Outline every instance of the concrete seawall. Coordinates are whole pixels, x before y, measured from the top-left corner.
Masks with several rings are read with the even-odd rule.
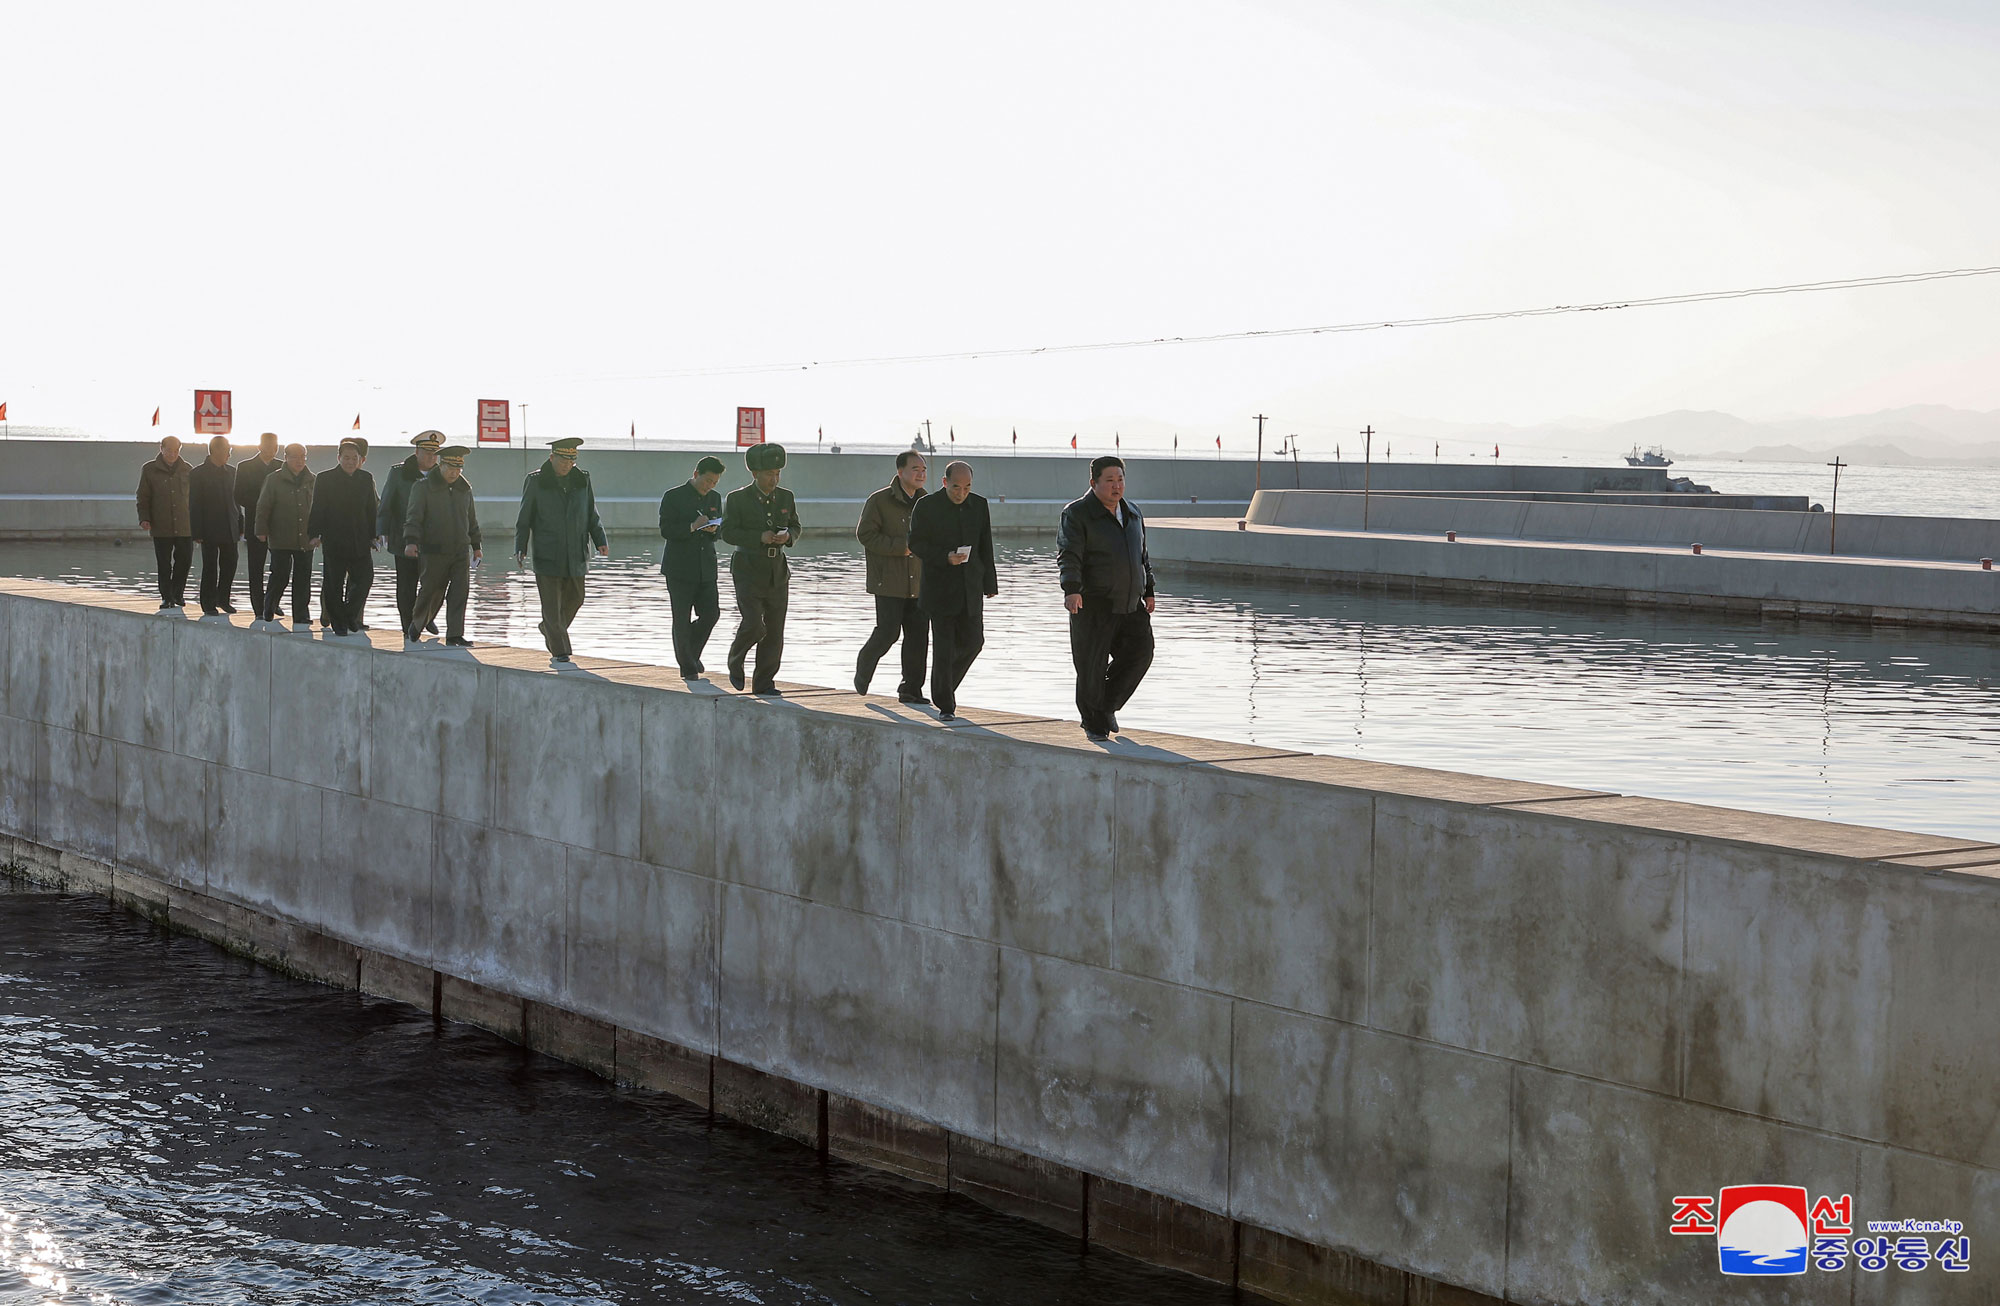
[[[157,450],[146,442],[0,441],[0,539],[138,536],[133,500],[139,469]],[[605,524],[612,530],[654,533],[660,494],[687,478],[702,452],[714,452],[728,465],[724,490],[748,480],[735,450],[633,450],[606,446],[586,445],[583,464],[593,475]],[[1655,469],[1410,464],[1375,465],[1370,474],[1376,489],[1506,491],[1516,490],[1666,492],[1666,473]],[[1089,457],[966,451],[978,491],[992,501],[996,529],[1052,531],[1061,505],[1086,491]],[[1186,516],[1243,516],[1260,475],[1254,461],[1190,455],[1180,459],[1136,456],[1130,459],[1132,492],[1143,510]],[[894,453],[816,453],[794,448],[784,481],[799,498],[806,528],[851,532],[867,494],[889,482]],[[489,532],[512,531],[522,479],[540,465],[547,450],[477,449],[468,458],[466,473],[478,491],[482,527]],[[1360,463],[1279,463],[1266,460],[1263,482],[1331,489],[1360,489],[1364,472]],[[410,450],[387,442],[377,446],[368,466],[378,479]],[[335,464],[333,446],[310,445],[309,465],[320,470]],[[933,487],[952,453],[931,454]]]
[[[1164,736],[1089,745],[1073,725],[976,708],[951,727],[882,699],[801,687],[781,701],[737,696],[642,665],[589,661],[559,676],[526,650],[404,652],[153,615],[149,605],[42,582],[0,582],[0,849],[34,877],[96,892],[305,975],[420,1004],[575,1061],[1125,1250],[1289,1301],[1581,1303],[1991,1301],[2000,1288],[1991,1224],[2000,1196],[2000,846]],[[1717,1275],[1714,1239],[1671,1236],[1672,1197],[1758,1181],[1854,1195],[1856,1217],[1964,1219],[1973,1240],[1971,1274],[1814,1272],[1784,1294]]]
[[[1232,521],[1161,514],[1150,522],[1153,561],[1216,574],[1389,588],[1640,606],[1697,608],[1739,613],[2000,631],[2000,571],[1981,569],[1977,555],[1937,556],[1949,548],[1990,547],[2000,523],[1963,519],[1841,518],[1841,555],[1797,551],[1798,540],[1825,539],[1824,514],[1390,497],[1372,500],[1364,530],[1360,495],[1265,494],[1254,503],[1245,530]],[[1921,549],[1923,525],[1932,528],[1930,556],[1857,556],[1848,546]]]

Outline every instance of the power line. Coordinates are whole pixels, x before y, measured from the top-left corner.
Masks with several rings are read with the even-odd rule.
[[[1986,266],[1613,300],[1591,303],[1463,313],[1389,320],[1084,343],[1013,347],[928,354],[894,355],[667,370],[658,372],[612,374],[565,378],[580,380],[647,380],[742,375],[835,368],[897,365],[1025,357],[1318,335],[1343,334],[1518,319],[1898,285],[2000,274],[2000,266]]]

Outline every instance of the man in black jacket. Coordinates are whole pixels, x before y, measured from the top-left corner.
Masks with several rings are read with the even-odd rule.
[[[236,500],[236,472],[229,462],[231,447],[227,436],[215,436],[210,440],[208,460],[190,472],[189,494],[191,529],[201,553],[200,604],[204,615],[233,614],[236,610],[229,601],[238,559],[237,541],[243,530],[242,515]]]
[[[719,616],[718,567],[715,543],[724,503],[716,487],[726,468],[722,462],[711,455],[700,458],[691,479],[663,493],[659,510],[659,531],[665,541],[660,568],[669,590],[674,650],[681,677],[694,680],[704,672],[702,653]]]
[[[373,581],[372,549],[376,539],[378,502],[372,474],[360,468],[366,452],[366,442],[356,436],[340,442],[337,467],[316,477],[308,534],[322,541],[321,611],[323,624],[337,637],[361,631],[364,604]]]
[[[419,589],[421,560],[410,557],[395,544],[402,539],[412,488],[438,465],[438,452],[445,439],[437,430],[426,430],[412,438],[415,453],[387,472],[381,492],[375,532],[393,553],[396,578],[396,603],[400,619],[399,628],[409,631]],[[428,634],[438,634],[435,623],[431,621],[425,628]]]
[[[1084,730],[1092,740],[1101,742],[1119,729],[1115,714],[1133,695],[1149,667],[1155,647],[1149,619],[1155,607],[1154,580],[1146,547],[1143,517],[1124,497],[1124,463],[1117,456],[1101,456],[1091,461],[1091,492],[1066,506],[1061,513],[1057,543],[1060,580],[1070,621],[1070,641],[1077,678],[1076,699]]]
[[[279,466],[279,442],[276,433],[266,432],[260,436],[257,453],[236,465],[235,494],[240,513],[246,556],[246,584],[252,612],[256,620],[261,622],[273,619],[267,594],[266,573],[268,544],[256,535],[255,524],[257,506],[265,479]]]
[[[997,594],[997,574],[987,500],[971,492],[972,468],[961,460],[947,465],[943,492],[919,497],[910,513],[909,550],[921,563],[919,603],[930,624],[933,661],[931,674],[932,696],[942,720],[955,720],[956,689],[983,647],[983,601]]]

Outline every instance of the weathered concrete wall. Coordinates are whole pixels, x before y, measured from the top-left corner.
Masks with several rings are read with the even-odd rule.
[[[1161,735],[1091,746],[1071,724],[974,709],[952,727],[888,701],[801,687],[782,701],[739,696],[639,665],[596,662],[556,676],[516,649],[413,653],[153,616],[142,604],[34,582],[0,585],[0,846],[40,876],[91,889],[304,973],[408,1001],[1118,1247],[1296,1302],[1991,1302],[2000,1278],[1988,1241],[2000,1202],[2000,847]],[[1971,1226],[1973,1272],[1820,1272],[1776,1286],[1721,1279],[1713,1240],[1670,1236],[1671,1197],[1752,1181],[1852,1194],[1862,1218],[1959,1218]]]
[[[1156,516],[1149,525],[1152,560],[1225,574],[1644,606],[1684,606],[1743,612],[2000,631],[2000,571],[1982,569],[1977,561],[1724,550],[1703,541],[1704,552],[1693,554],[1690,541],[1669,545],[1524,537],[1498,528],[1536,511],[1577,505],[1472,502],[1441,519],[1472,521],[1454,543],[1420,508],[1425,501],[1405,513],[1403,499],[1371,504],[1369,530],[1360,529],[1360,503],[1351,504],[1351,528],[1251,524],[1239,530],[1235,522]],[[1582,509],[1586,512],[1672,513],[1683,509]],[[1778,517],[1789,515],[1717,511],[1712,516]],[[1411,529],[1420,516],[1425,530]]]
[[[1252,524],[1300,529],[1363,530],[1384,532],[1478,537],[1647,544],[1684,548],[1697,541],[1712,549],[1829,555],[1837,543],[1839,556],[1969,560],[2000,556],[2000,519],[1843,514],[1836,520],[1832,514],[1803,511],[1749,510],[1707,503],[1704,495],[1683,503],[1521,501],[1398,494],[1365,497],[1347,492],[1267,490],[1259,492],[1246,516]]]
[[[137,533],[133,502],[139,469],[157,450],[146,442],[0,441],[0,538],[51,538]],[[736,450],[638,450],[586,446],[584,461],[598,487],[601,515],[611,530],[654,532],[660,494],[687,478],[702,452],[715,452],[728,466],[724,490],[748,480]],[[1059,506],[1087,491],[1089,457],[968,452],[978,491],[993,500],[996,529],[1052,530]],[[1666,492],[1666,473],[1656,469],[1388,464],[1371,469],[1375,488]],[[1171,510],[1182,516],[1244,515],[1259,478],[1254,460],[1190,456],[1181,459],[1135,456],[1129,460],[1131,496],[1147,511]],[[892,478],[891,453],[823,454],[794,449],[784,480],[800,499],[807,527],[851,532],[866,496]],[[540,465],[547,450],[477,449],[468,457],[466,473],[478,491],[482,524],[487,531],[512,530],[523,478]],[[1266,460],[1262,483],[1360,489],[1363,472],[1360,463],[1279,463]],[[408,456],[408,447],[384,443],[375,449],[368,466],[379,480],[388,467]],[[311,444],[309,464],[322,469],[335,463],[335,446]],[[932,485],[940,483],[948,451],[932,455]]]

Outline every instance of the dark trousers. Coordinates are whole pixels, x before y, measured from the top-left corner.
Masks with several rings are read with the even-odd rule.
[[[470,555],[450,556],[427,554],[418,559],[422,564],[418,594],[412,616],[412,625],[407,634],[413,636],[434,620],[441,606],[445,609],[447,618],[446,635],[448,640],[463,640],[464,622],[469,595]]]
[[[729,651],[728,664],[733,674],[741,669],[751,646],[757,647],[751,687],[761,690],[774,688],[782,656],[786,616],[788,609],[789,569],[773,570],[764,565],[765,559],[747,560],[740,554],[732,558],[731,571],[741,620]]]
[[[420,558],[410,558],[398,551],[395,556],[396,604],[400,621],[400,628],[406,632],[410,631],[420,585],[422,562]]]
[[[199,601],[204,611],[219,611],[228,607],[238,562],[238,548],[235,539],[217,541],[204,540],[200,542],[201,563],[201,576],[199,584]]]
[[[673,645],[679,671],[684,676],[700,675],[704,669],[702,656],[711,633],[719,619],[719,593],[715,575],[667,574],[665,578],[669,589]]]
[[[929,623],[919,606],[917,599],[877,595],[875,599],[876,624],[860,651],[857,663],[857,680],[864,689],[870,683],[880,660],[900,637],[902,641],[900,695],[921,695],[925,676],[925,665],[929,642]]]
[[[1114,613],[1107,602],[1084,597],[1082,610],[1070,616],[1070,643],[1077,676],[1076,702],[1085,729],[1101,733],[1109,731],[1108,717],[1121,709],[1136,691],[1152,661],[1154,644],[1149,615],[1143,604],[1129,613]]]
[[[246,587],[252,613],[259,621],[269,618],[266,566],[269,549],[265,542],[250,535],[245,537],[246,555]]]
[[[320,608],[323,622],[340,634],[356,630],[361,626],[366,597],[372,588],[373,570],[372,554],[368,552],[351,554],[327,548],[323,550]]]
[[[155,537],[153,541],[159,575],[158,585],[163,604],[178,605],[183,603],[186,580],[191,566],[193,543],[192,537]]]
[[[969,604],[963,611],[949,615],[931,615],[930,622],[932,650],[932,698],[940,713],[955,713],[956,690],[983,647],[983,607]]]
[[[540,601],[541,615],[540,628],[552,658],[567,660],[571,657],[572,648],[567,631],[585,599],[585,577],[546,575],[537,573],[535,578]]]
[[[293,619],[295,623],[309,623],[312,561],[312,549],[301,550],[270,548],[270,576],[265,597],[267,606],[266,620],[281,621],[287,588],[291,588]]]

